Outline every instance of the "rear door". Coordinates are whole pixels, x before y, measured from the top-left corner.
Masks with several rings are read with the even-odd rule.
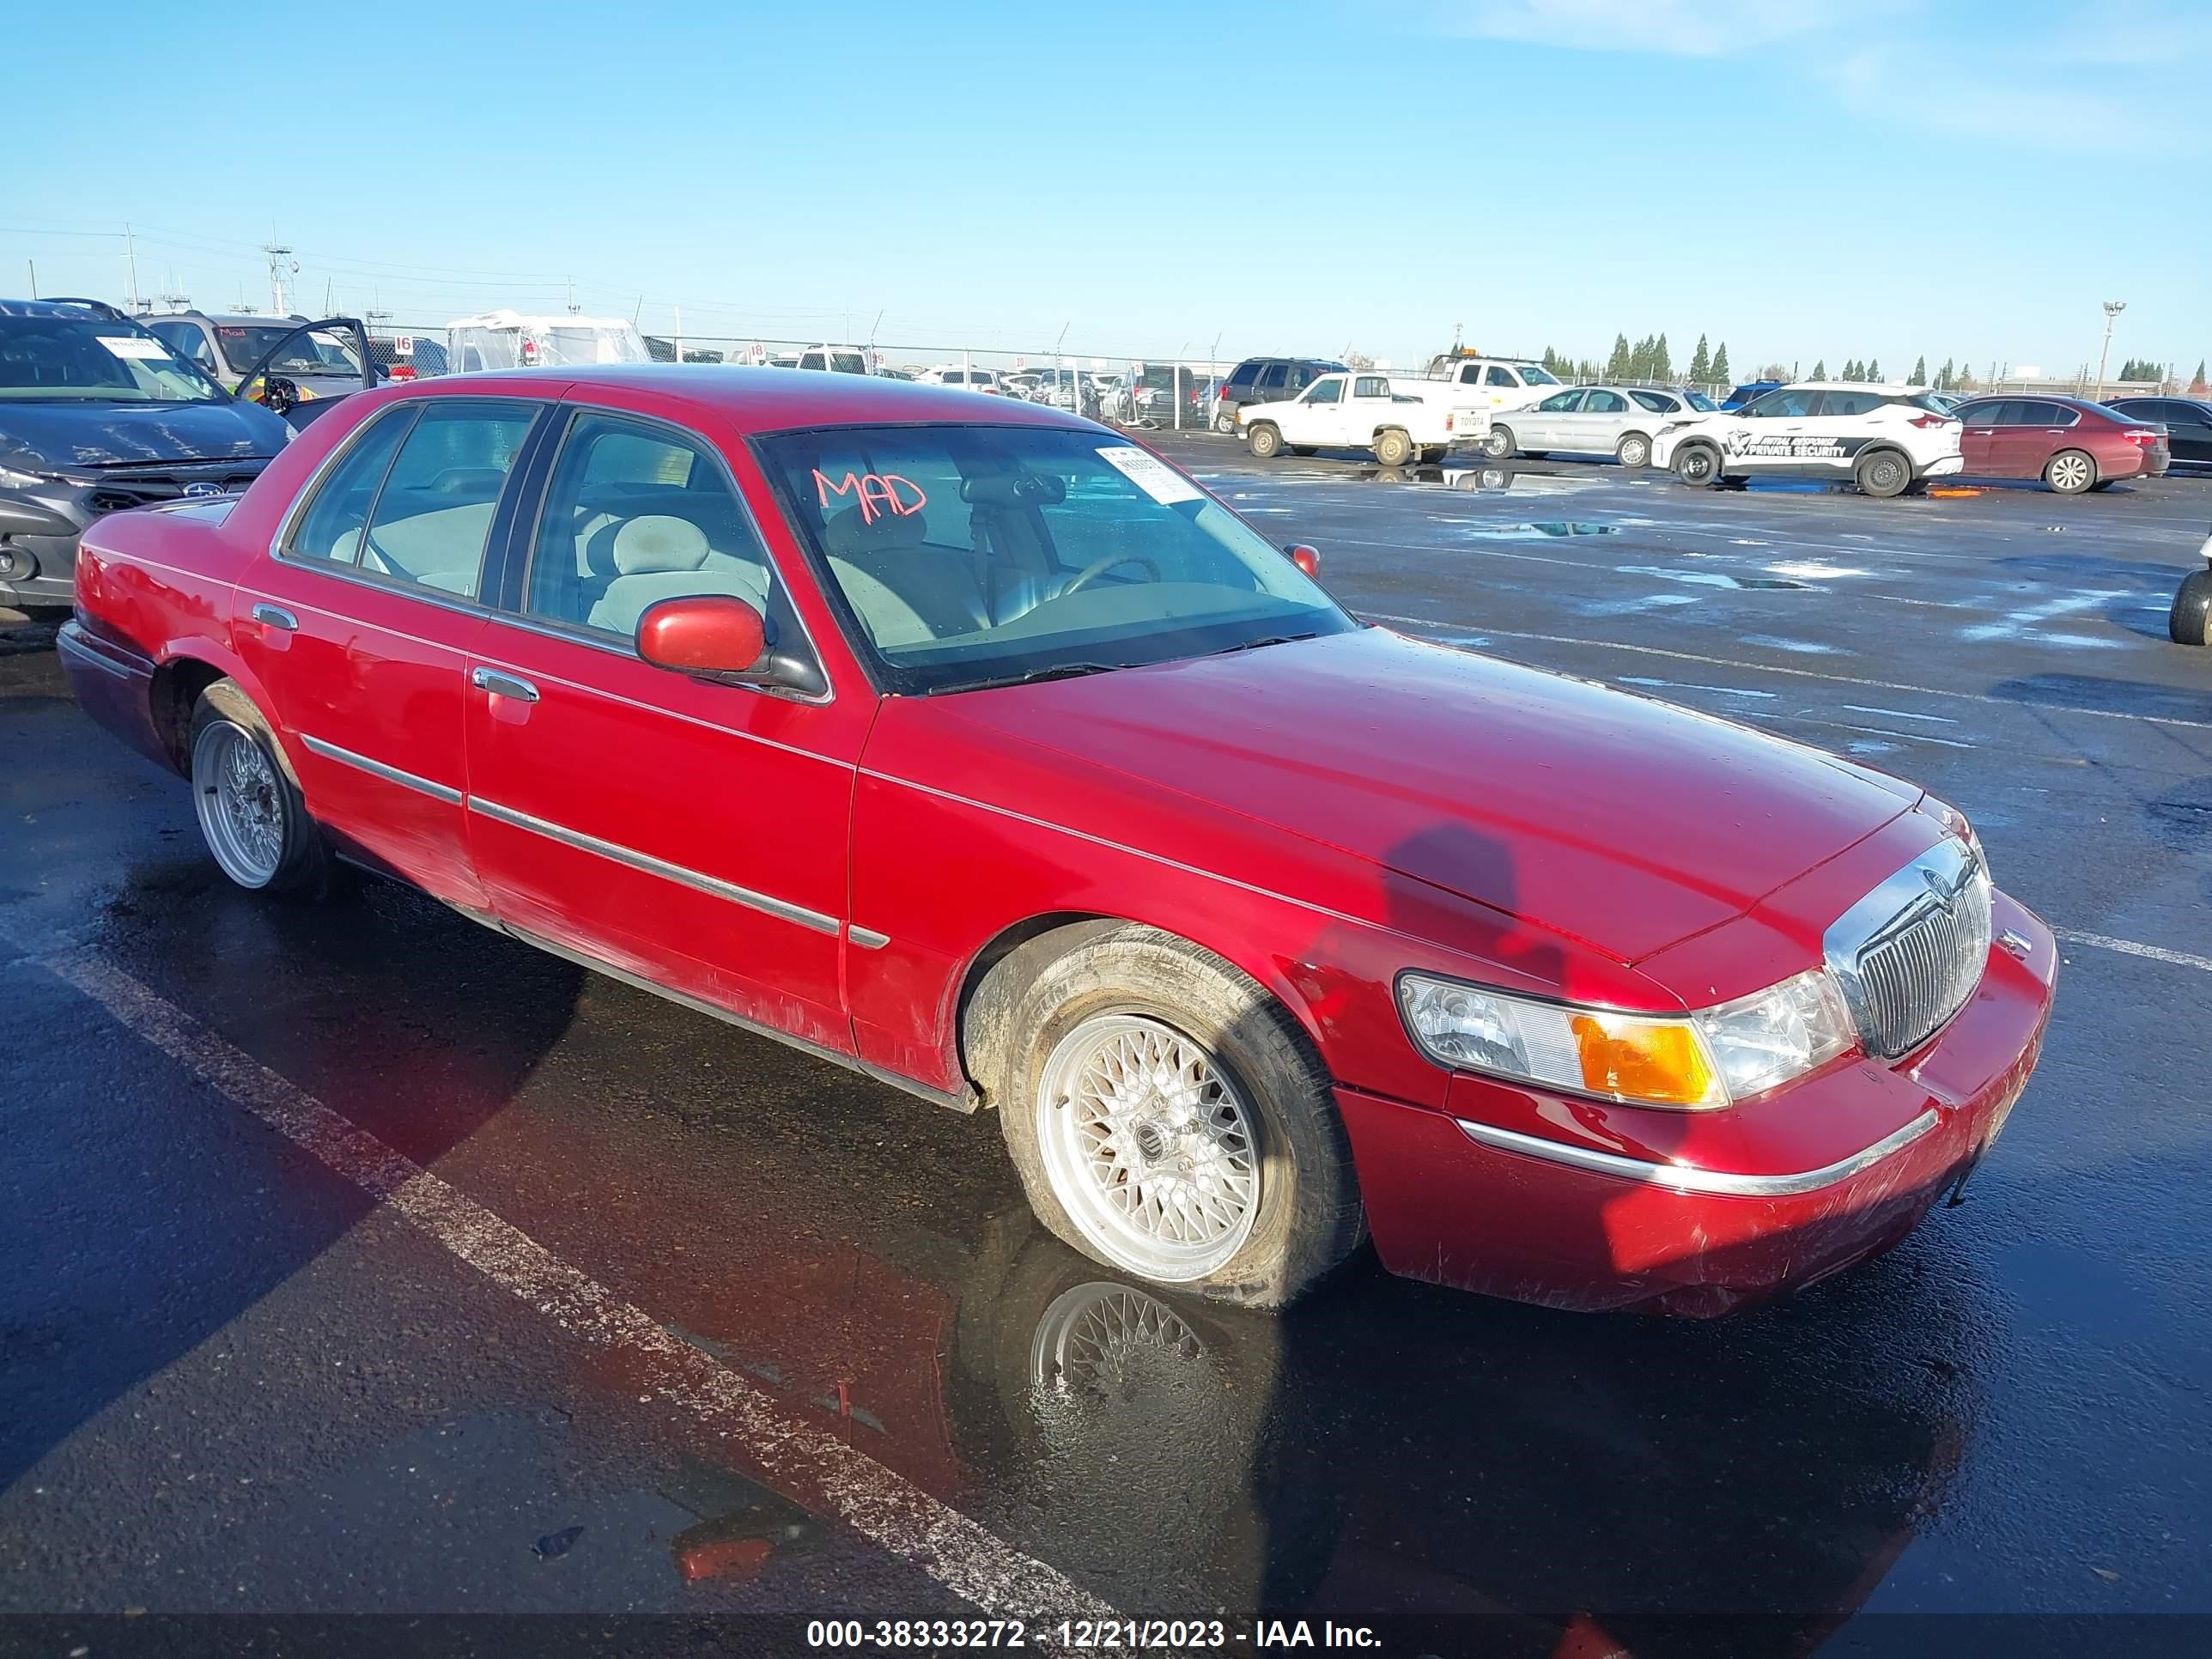
[[[761,529],[775,512],[764,485],[736,435],[678,426],[598,402],[563,409],[548,443],[538,511],[519,524],[498,607],[472,643],[466,687],[471,844],[497,915],[538,942],[672,990],[721,1012],[841,1054],[853,1049],[840,984],[853,771],[873,711],[873,695],[856,674],[833,689],[780,568]],[[819,690],[797,696],[712,682],[646,664],[635,650],[639,617],[655,602],[697,593],[739,596],[763,611],[780,651],[814,669]]]
[[[1555,446],[1569,453],[1612,454],[1621,432],[1626,429],[1632,410],[1628,400],[1618,392],[1606,388],[1590,389],[1576,411],[1560,417],[1562,442]]]
[[[463,725],[468,653],[485,620],[481,589],[486,550],[513,516],[515,468],[548,406],[535,400],[440,397],[406,400],[379,412],[336,452],[280,532],[273,551],[239,586],[234,625],[236,649],[269,694],[276,723],[292,737],[300,783],[312,813],[355,852],[457,905],[480,913],[489,908],[469,853],[463,804],[469,784]]]

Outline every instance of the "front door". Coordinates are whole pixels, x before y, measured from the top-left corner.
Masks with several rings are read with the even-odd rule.
[[[706,681],[644,663],[633,645],[641,613],[659,600],[702,593],[740,596],[764,611],[781,651],[819,665],[721,448],[705,435],[612,409],[572,407],[525,556],[469,657],[470,842],[498,916],[532,939],[829,1049],[852,1052],[840,981],[854,769],[874,704],[869,687],[855,684],[801,698]]]
[[[405,401],[378,413],[349,441],[281,534],[276,554],[260,560],[238,587],[234,628],[238,651],[271,701],[311,812],[354,851],[450,902],[479,912],[488,908],[469,857],[463,805],[468,783],[462,720],[468,649],[485,624],[478,594],[486,548],[512,506],[501,507],[510,471],[544,406],[532,402],[439,397]]]
[[[1333,374],[1315,381],[1285,412],[1285,440],[1303,447],[1340,447],[1350,441],[1346,429],[1345,398],[1347,377]]]

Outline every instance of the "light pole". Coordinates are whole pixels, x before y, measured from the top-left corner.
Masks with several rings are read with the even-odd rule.
[[[2125,309],[2126,301],[2106,301],[2101,304],[2106,320],[2098,368],[2097,385],[2093,401],[2101,402],[2112,336],[2115,321],[2118,314]]]

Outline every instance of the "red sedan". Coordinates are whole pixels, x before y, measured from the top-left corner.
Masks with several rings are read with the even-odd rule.
[[[2130,418],[2098,404],[2075,398],[1995,396],[1963,404],[1954,411],[1963,425],[1964,477],[2040,478],[2057,493],[2078,494],[2137,476],[2164,474],[2171,462],[2166,428]]]
[[[1189,477],[1112,431],[1048,408],[860,377],[641,367],[456,376],[359,395],[301,435],[240,499],[111,516],[86,538],[62,657],[84,706],[152,759],[187,776],[214,860],[242,888],[319,895],[337,858],[404,878],[495,929],[961,1110],[992,1106],[1034,1209],[1070,1244],[1127,1273],[1255,1306],[1285,1304],[1371,1237],[1395,1272],[1559,1305],[1716,1312],[1832,1272],[1892,1244],[1970,1169],[2001,1127],[2036,1058],[2057,970],[2051,933],[1991,882],[1966,820],[1913,787],[1832,757],[1644,699],[1368,628]]]

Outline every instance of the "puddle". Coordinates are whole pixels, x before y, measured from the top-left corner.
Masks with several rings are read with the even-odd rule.
[[[1802,581],[1779,578],[1760,577],[1741,577],[1717,572],[1679,570],[1662,567],[1615,567],[1619,574],[1639,575],[1710,587],[1739,590],[1784,590],[1820,591]]]
[[[1618,526],[1577,521],[1545,521],[1481,528],[1464,532],[1469,536],[1480,538],[1506,540],[1534,540],[1558,538],[1609,535],[1619,533]]]

